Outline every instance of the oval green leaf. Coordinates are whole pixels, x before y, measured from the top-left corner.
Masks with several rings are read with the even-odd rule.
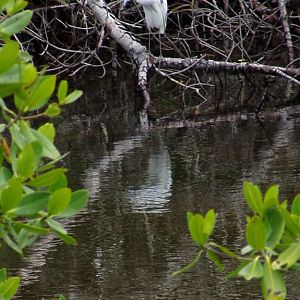
[[[56,133],[54,125],[51,123],[46,123],[44,124],[38,128],[38,132],[47,138],[48,138],[49,141],[53,143]]]
[[[80,90],[75,90],[66,97],[61,101],[60,100],[60,105],[66,105],[71,103],[75,101],[82,96],[83,92]]]
[[[264,274],[264,273],[263,267],[259,259],[258,255],[254,260],[249,262],[239,270],[238,275],[242,277],[246,280],[248,281],[254,278],[261,278]]]
[[[0,200],[2,211],[5,212],[17,207],[20,204],[22,196],[23,191],[22,189],[22,185],[19,178],[13,178],[10,179],[7,183],[7,184],[2,191]]]
[[[19,54],[19,46],[17,42],[13,41],[9,41],[6,45],[5,43],[4,46],[0,48],[0,63],[1,61],[0,68],[0,73],[2,73],[9,69],[9,68],[13,66],[17,59]]]
[[[290,245],[287,249],[280,254],[275,262],[273,262],[272,267],[275,269],[287,269],[293,266],[300,258],[300,242],[296,243],[294,243]]]
[[[194,214],[188,225],[189,227],[190,234],[192,238],[195,242],[196,243],[201,246],[205,245],[206,242],[208,238],[207,234],[203,232],[204,220],[204,218],[199,214]]]
[[[88,200],[89,194],[87,190],[79,190],[72,193],[71,200],[68,207],[63,211],[59,214],[56,216],[62,218],[70,217],[80,212],[80,210],[84,208],[86,205]]]
[[[268,230],[267,239],[266,243],[269,248],[273,249],[277,246],[280,241],[284,231],[285,226],[285,222],[283,217],[280,212],[277,209],[273,208],[275,209],[268,210],[265,216],[266,221],[265,221],[268,225]]]
[[[56,76],[54,75],[49,75],[45,76],[41,76],[38,80],[34,86],[30,96],[30,99],[28,105],[28,110],[31,111],[36,110],[40,108],[45,105],[54,92],[56,81]]]
[[[246,231],[246,236],[248,244],[255,250],[263,250],[265,246],[266,242],[266,229],[264,224],[260,217],[256,216],[254,216],[254,217],[248,220]]]
[[[300,216],[300,194],[298,194],[293,200],[292,207],[291,211],[293,215],[294,214]]]
[[[250,209],[252,209],[254,213],[261,215],[263,210],[263,200],[261,192],[258,186],[251,183],[247,181],[245,181],[243,185],[243,191],[244,197]]]
[[[2,22],[0,24],[0,34],[3,34],[7,36],[11,36],[21,31],[30,23],[32,16],[32,11],[28,10],[27,10],[20,12],[8,18]]]
[[[269,257],[266,257],[266,260],[264,264],[264,275],[261,280],[261,287],[264,299],[270,299],[272,295],[277,295],[278,299],[285,299],[286,295],[286,289],[285,282],[283,276],[281,272],[277,270],[273,270],[271,266]]]
[[[32,180],[27,183],[29,186],[34,187],[45,187],[50,185],[56,181],[59,177],[67,171],[66,169],[62,168],[58,168],[42,174],[38,176]]]
[[[35,171],[38,167],[38,164],[42,154],[43,148],[41,144],[37,141],[36,141],[27,145],[21,152],[17,160],[17,171],[20,176],[25,177],[29,177],[33,175]]]
[[[60,115],[61,111],[60,107],[59,107],[58,103],[51,103],[47,108],[45,112],[44,113],[46,116],[53,117]]]
[[[13,209],[8,212],[16,215],[25,216],[32,216],[37,214],[42,210],[44,210],[47,206],[50,195],[50,194],[51,193],[42,191],[40,192],[34,192],[23,196],[20,203],[18,207]]]
[[[69,205],[71,198],[71,189],[67,188],[62,188],[57,190],[51,195],[51,196],[49,200],[48,207],[48,212],[50,216],[56,215],[65,210]]]
[[[62,105],[63,99],[64,101],[67,95],[68,89],[68,82],[66,80],[62,80],[59,85],[58,91],[57,94],[58,100],[60,105],[61,103]]]

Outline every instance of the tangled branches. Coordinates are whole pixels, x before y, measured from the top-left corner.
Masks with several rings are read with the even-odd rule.
[[[62,4],[38,7],[33,6],[34,16],[32,23],[25,31],[26,35],[23,34],[20,39],[23,49],[27,50],[32,54],[39,64],[46,64],[50,66],[48,71],[54,71],[58,74],[63,73],[67,73],[72,76],[87,69],[89,67],[95,67],[100,68],[99,75],[105,75],[106,71],[105,66],[112,61],[105,61],[97,49],[101,48],[110,51],[110,47],[105,47],[101,45],[103,41],[103,30],[94,19],[90,17],[88,12],[78,3],[72,3],[70,4]]]
[[[199,97],[200,103],[207,102],[206,90],[215,88],[216,77],[208,75],[207,71],[213,69],[217,77],[220,70],[242,71],[247,80],[251,73],[255,72],[284,77],[291,82],[300,83],[294,78],[298,73],[298,59],[300,23],[298,12],[297,1],[271,0],[267,1],[255,0],[218,0],[168,1],[169,5],[168,22],[166,35],[160,37],[155,33],[149,33],[143,21],[141,9],[136,5],[123,10],[121,0],[107,2],[101,1],[74,2],[70,4],[56,4],[45,6],[33,6],[35,14],[34,21],[20,40],[24,48],[29,49],[43,63],[47,63],[52,71],[74,75],[90,67],[100,68],[99,75],[105,76],[108,65],[120,65],[129,58],[134,60],[139,70],[139,85],[143,91],[146,102],[144,109],[148,106],[150,99],[147,89],[147,71],[153,67],[159,75],[171,80],[185,91],[191,91]],[[116,55],[121,38],[112,35],[107,22],[110,16],[123,37],[127,31],[131,41],[138,41],[134,48],[128,44],[121,46],[127,53],[128,57],[122,54]],[[224,68],[218,68],[219,64],[207,64],[201,71],[193,66],[204,60],[228,63]],[[105,9],[107,17],[95,18],[95,10],[91,9],[91,3],[97,8]],[[182,59],[193,63],[180,69]],[[243,63],[242,69],[231,63]],[[137,52],[135,47],[146,47]],[[160,52],[164,58],[157,59]],[[167,63],[173,57],[171,65]],[[138,52],[142,55],[131,55]],[[178,59],[178,63],[173,63]]]

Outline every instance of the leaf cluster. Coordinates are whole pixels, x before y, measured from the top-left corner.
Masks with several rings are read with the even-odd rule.
[[[50,118],[60,115],[62,106],[75,102],[83,93],[78,90],[69,93],[67,81],[62,80],[58,85],[56,75],[45,75],[45,70],[39,72],[30,60],[30,56],[27,52],[21,51],[18,42],[13,40],[13,36],[25,28],[30,22],[32,15],[31,10],[24,10],[27,4],[25,0],[0,0],[0,39],[4,42],[0,48],[0,191],[0,236],[1,240],[22,256],[26,247],[30,246],[42,235],[53,233],[60,239],[70,245],[76,245],[76,239],[68,233],[60,221],[73,216],[86,206],[89,193],[85,190],[72,191],[69,187],[66,175],[67,169],[56,167],[57,163],[64,157],[55,146],[54,142],[56,134],[55,126],[49,121],[36,128],[31,127],[31,120],[42,117]],[[11,299],[18,289],[20,279],[16,277],[7,277],[6,270],[2,269],[0,273],[0,299]]]
[[[245,200],[249,208],[252,212],[252,215],[246,217],[246,237],[247,245],[242,249],[240,253],[235,253],[223,246],[217,244],[210,240],[215,224],[216,216],[212,209],[204,217],[200,214],[187,213],[188,226],[191,237],[200,248],[199,252],[196,258],[189,264],[172,275],[177,275],[188,270],[199,262],[202,253],[206,252],[208,258],[223,272],[224,266],[221,261],[221,257],[226,256],[239,262],[239,266],[227,275],[228,279],[238,276],[248,280],[256,279],[260,282],[263,298],[268,300],[285,299],[287,294],[284,276],[284,272],[289,269],[296,271],[300,271],[300,194],[293,199],[291,207],[289,209],[287,200],[279,202],[279,185],[274,185],[267,189],[266,193],[263,195],[259,187],[249,182],[245,181],[243,187],[243,192]]]

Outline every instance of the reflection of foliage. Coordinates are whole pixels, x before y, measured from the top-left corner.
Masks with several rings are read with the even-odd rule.
[[[189,231],[193,240],[200,248],[199,252],[195,259],[186,266],[172,275],[177,275],[183,272],[187,271],[198,263],[204,251],[208,258],[222,271],[224,271],[224,266],[221,261],[219,256],[224,255],[240,262],[240,265],[233,271],[228,274],[227,278],[232,278],[238,276],[242,277],[247,280],[256,279],[260,280],[263,298],[268,300],[285,299],[287,293],[283,273],[289,269],[296,271],[300,271],[300,245],[299,241],[300,233],[300,195],[295,196],[290,212],[286,200],[280,204],[278,197],[279,189],[277,185],[271,186],[263,196],[258,186],[248,182],[244,182],[244,196],[249,208],[253,211],[253,216],[247,216],[246,234],[246,238],[248,245],[242,249],[240,255],[233,252],[228,249],[209,240],[215,226],[216,216],[214,210],[210,210],[205,216],[189,212],[187,215]]]
[[[27,52],[20,51],[18,42],[11,40],[11,36],[19,32],[27,26],[31,19],[32,12],[28,10],[22,11],[27,4],[24,0],[14,1],[0,1],[0,10],[7,12],[0,22],[0,37],[5,43],[0,49],[0,98],[1,116],[0,133],[1,137],[0,160],[0,236],[5,243],[22,256],[24,248],[33,244],[39,236],[52,233],[68,244],[72,245],[76,244],[75,238],[70,235],[59,221],[72,216],[79,212],[86,204],[88,197],[88,193],[85,189],[72,192],[68,185],[65,174],[67,169],[54,167],[64,157],[54,145],[55,129],[53,123],[43,123],[37,130],[31,127],[30,120],[42,117],[53,117],[60,114],[62,106],[76,101],[81,95],[82,91],[75,91],[69,94],[67,81],[62,81],[58,87],[57,96],[58,102],[48,103],[53,96],[56,85],[56,75],[39,75],[34,65],[29,62],[30,57]],[[20,278],[16,277],[7,277],[6,269],[0,269],[0,299],[11,299],[18,289]],[[59,299],[65,299],[62,295]]]

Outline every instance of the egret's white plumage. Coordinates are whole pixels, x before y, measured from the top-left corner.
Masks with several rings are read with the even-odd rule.
[[[138,4],[142,5],[145,15],[145,17],[148,28],[158,30],[160,34],[164,34],[165,33],[167,18],[167,0],[135,0]],[[131,0],[124,0],[124,5],[130,1]]]

